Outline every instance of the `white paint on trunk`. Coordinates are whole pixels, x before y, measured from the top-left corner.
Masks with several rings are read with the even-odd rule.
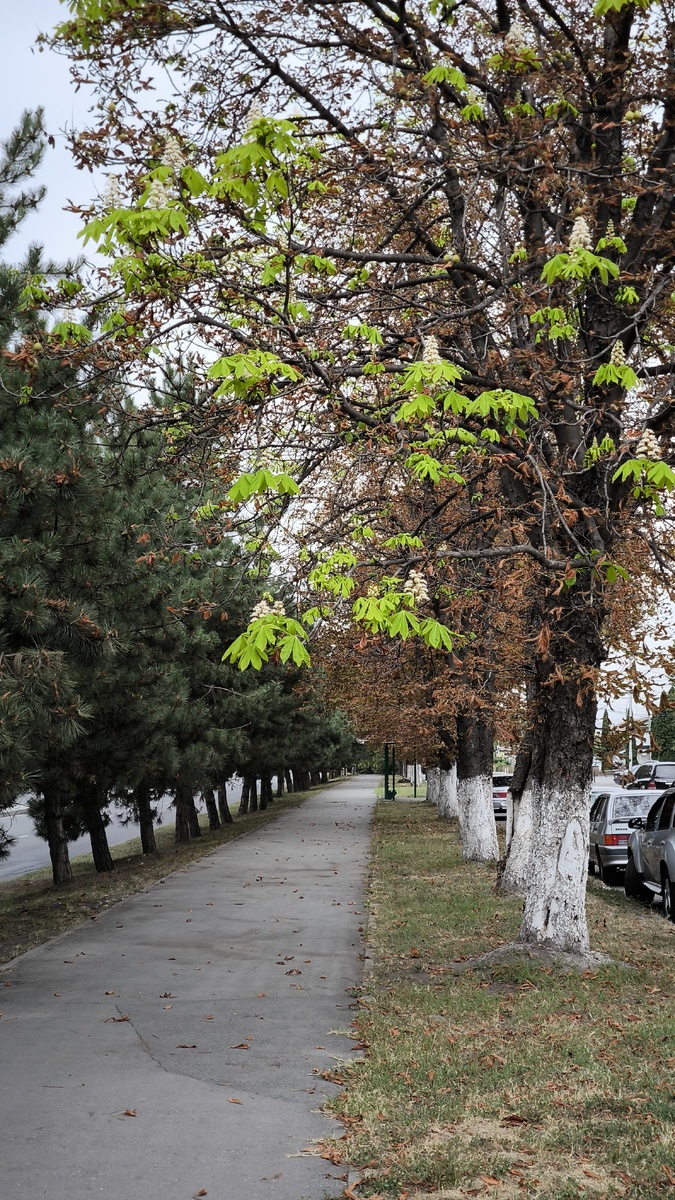
[[[439,803],[438,801],[439,815],[443,820],[458,817],[457,788],[457,767],[455,763],[449,771],[441,769],[440,774]]]
[[[440,791],[440,767],[427,767],[427,791],[426,795],[427,801],[438,806]]]
[[[532,839],[528,870],[526,896],[520,935],[520,939],[527,942],[554,944],[556,948],[572,952],[585,951],[588,947],[585,905],[589,847],[588,788],[582,785],[568,785],[565,789],[544,783],[536,800],[534,818],[536,833]]]
[[[509,807],[513,814],[513,830],[503,874],[500,883],[501,890],[518,895],[525,896],[529,874],[533,835],[534,814],[537,807],[536,801],[538,785],[531,777],[526,780],[525,787],[519,799],[513,800],[510,790],[508,799]]]
[[[463,856],[464,860],[496,861],[499,857],[492,793],[493,788],[491,775],[483,775],[458,780],[457,793],[459,828]]]

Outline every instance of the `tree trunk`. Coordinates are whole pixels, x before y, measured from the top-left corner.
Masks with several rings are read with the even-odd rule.
[[[499,854],[492,795],[493,745],[493,728],[479,715],[465,714],[459,716],[457,722],[457,793],[459,828],[463,858],[467,860],[486,861],[498,861]]]
[[[541,687],[538,694],[532,762],[530,773],[535,785],[533,792],[534,833],[529,864],[526,895],[520,934],[520,941],[548,945],[570,952],[580,952],[589,948],[585,906],[589,843],[589,805],[596,713],[596,698],[590,687],[583,688],[576,679],[568,679],[549,687]]]
[[[507,801],[506,855],[504,869],[499,880],[499,888],[506,892],[524,896],[526,890],[532,841],[533,818],[536,801],[537,784],[530,772],[532,761],[534,730],[530,724],[519,748]]]
[[[192,838],[196,838],[201,837],[201,829],[192,791],[189,792],[189,801],[186,801],[188,818],[189,820],[190,834]]]
[[[328,771],[320,771],[320,780],[323,785],[327,784],[329,780],[329,775]]]
[[[254,812],[258,811],[257,776],[251,776],[249,780],[249,811]]]
[[[227,783],[226,779],[222,779],[218,789],[218,804],[220,819],[222,826],[233,823],[233,817],[229,807],[227,796]]]
[[[426,777],[427,781],[426,796],[427,802],[434,805],[438,804],[440,789],[440,767],[436,766],[426,767]]]
[[[56,792],[46,791],[42,794],[44,798],[46,828],[53,875],[53,882],[57,886],[71,882],[73,878],[68,849],[68,843],[65,835],[60,798]]]
[[[266,810],[268,806],[268,783],[269,785],[269,793],[271,793],[271,777],[263,774],[260,779],[260,796],[259,809],[262,811]]]
[[[249,806],[250,780],[248,776],[243,776],[242,788],[238,813],[241,816],[248,814]]]
[[[286,785],[286,789],[288,793],[292,793],[295,790],[293,780],[292,774],[290,769],[285,769],[284,773]]]
[[[151,790],[149,785],[144,779],[135,788],[134,797],[139,821],[142,850],[144,855],[155,853],[157,849],[154,829],[153,812],[151,802]]]
[[[321,771],[312,771],[310,775],[310,786],[315,787],[320,786],[321,782]]]
[[[293,770],[293,792],[299,792],[305,790],[303,786],[303,777],[302,773],[296,770]]]
[[[107,839],[105,822],[100,808],[94,795],[83,800],[82,807],[85,822],[90,839],[94,863],[97,873],[113,872],[114,866]]]
[[[191,790],[180,785],[176,790],[174,804],[176,813],[175,830],[175,843],[186,843],[190,841],[192,824],[191,819],[191,811],[194,812],[194,804]]]
[[[213,831],[220,828],[220,823],[214,790],[212,789],[205,789],[202,793],[207,812],[209,823],[209,829]]]
[[[448,769],[440,767],[438,812],[442,819],[458,818],[457,781],[457,767],[454,762]]]
[[[279,798],[283,797],[284,791],[284,776],[283,771],[280,770],[277,774],[276,778],[277,780],[276,793],[276,797]]]

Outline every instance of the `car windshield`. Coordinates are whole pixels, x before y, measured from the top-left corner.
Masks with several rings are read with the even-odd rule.
[[[512,775],[493,775],[493,787],[505,787],[507,788],[511,781]]]
[[[653,803],[652,795],[631,793],[630,795],[615,797],[613,803],[613,819],[626,821],[634,817],[642,816],[646,816]]]

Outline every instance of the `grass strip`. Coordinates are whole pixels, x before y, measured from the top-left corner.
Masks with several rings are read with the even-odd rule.
[[[101,911],[199,859],[228,842],[243,835],[303,802],[311,794],[330,784],[304,792],[285,794],[265,810],[243,816],[234,815],[234,823],[210,832],[206,815],[200,814],[201,837],[184,844],[174,843],[175,825],[171,823],[155,828],[157,854],[143,856],[139,837],[110,848],[115,867],[113,872],[100,874],[95,871],[91,855],[82,855],[72,860],[73,883],[57,888],[53,887],[51,868],[46,868],[0,883],[0,963],[4,963],[87,919],[95,919]]]
[[[453,965],[515,938],[522,901],[495,893],[495,869],[462,862],[455,825],[441,822],[428,805],[380,803],[376,810],[369,900],[369,937],[375,965],[364,986],[353,1028],[366,1056],[339,1065],[333,1079],[345,1088],[329,1106],[345,1125],[346,1135],[331,1148],[364,1172],[353,1195],[401,1200],[539,1197],[548,1200],[625,1197],[642,1200],[675,1195],[675,926],[666,922],[656,907],[648,910],[592,879],[588,885],[588,915],[593,947],[612,955],[611,964],[582,973],[544,966],[538,958],[452,975]]]

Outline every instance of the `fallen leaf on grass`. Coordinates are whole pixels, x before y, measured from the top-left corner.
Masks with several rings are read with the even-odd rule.
[[[409,956],[412,958],[420,958],[420,953],[416,947],[412,947],[409,952]]]
[[[671,1169],[665,1164],[663,1164],[662,1168],[668,1182],[671,1186],[675,1186],[675,1175]]]
[[[528,1119],[516,1114],[511,1114],[502,1119],[500,1123],[503,1126],[510,1126],[528,1125]]]
[[[243,1103],[240,1099],[234,1098],[228,1098],[228,1102],[230,1103],[237,1104],[239,1105]]]
[[[583,1173],[588,1177],[597,1180],[599,1180],[603,1177],[584,1167],[582,1167]],[[675,1182],[675,1177],[672,1181]]]

